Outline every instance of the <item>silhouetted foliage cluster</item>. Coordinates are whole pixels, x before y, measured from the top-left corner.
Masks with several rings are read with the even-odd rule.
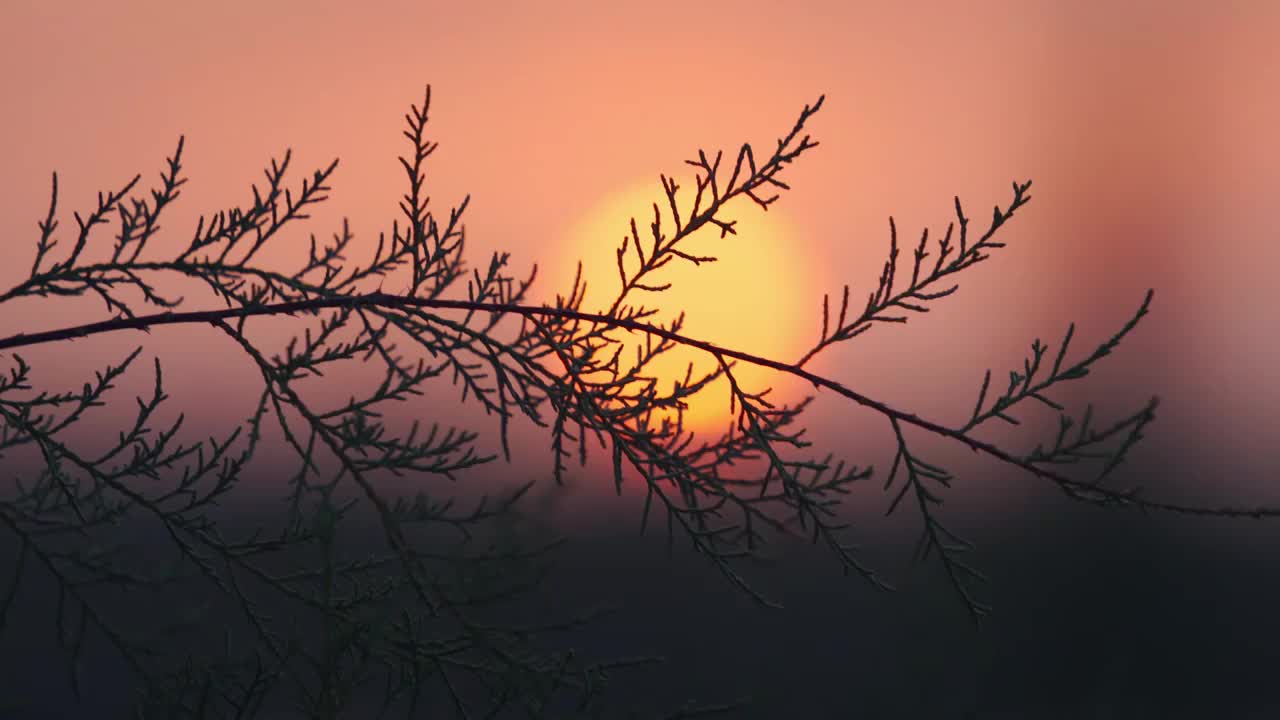
[[[493,416],[507,458],[512,420],[524,419],[551,439],[550,475],[560,483],[573,460],[585,463],[592,444],[611,456],[614,483],[643,482],[642,528],[656,515],[740,589],[769,605],[739,568],[773,536],[800,535],[826,547],[837,565],[884,590],[890,585],[858,555],[840,510],[845,496],[872,477],[873,469],[812,452],[798,424],[810,399],[784,405],[737,380],[737,364],[752,363],[799,377],[883,416],[898,440],[896,456],[884,480],[889,512],[912,505],[922,517],[919,557],[937,556],[956,594],[976,619],[989,610],[975,591],[981,573],[963,558],[968,546],[938,514],[953,476],[912,447],[910,431],[948,438],[1051,483],[1073,499],[1099,505],[1215,515],[1276,515],[1275,509],[1197,508],[1158,502],[1106,482],[1154,418],[1155,401],[1109,424],[1073,416],[1050,394],[1064,382],[1081,379],[1138,325],[1152,297],[1106,342],[1079,360],[1068,359],[1073,326],[1053,353],[1038,340],[998,397],[988,370],[970,419],[955,427],[902,411],[806,369],[809,360],[884,323],[901,323],[957,291],[956,276],[1005,246],[994,237],[1030,199],[1028,183],[1013,183],[1011,200],[978,232],[956,199],[954,220],[939,239],[925,231],[903,262],[893,220],[889,253],[877,286],[860,305],[844,287],[838,309],[824,296],[818,341],[795,361],[759,357],[682,335],[683,315],[668,318],[645,296],[666,290],[662,269],[669,264],[713,262],[684,250],[683,241],[701,229],[736,234],[728,209],[750,202],[766,210],[787,189],[787,167],[817,145],[804,130],[823,100],[805,107],[792,128],[766,155],[750,147],[692,158],[694,200],[680,204],[676,179],[662,175],[663,199],[642,224],[633,219],[615,255],[621,288],[605,309],[585,309],[582,275],[551,305],[526,300],[537,269],[517,277],[501,252],[474,268],[465,262],[464,201],[444,219],[427,207],[426,164],[437,145],[426,138],[430,91],[406,116],[410,153],[400,159],[408,182],[398,217],[361,264],[347,223],[327,242],[315,239],[292,272],[254,261],[328,195],[336,161],[290,186],[291,154],[270,164],[248,202],[201,217],[188,242],[167,258],[152,259],[161,216],[184,187],[182,140],[152,190],[135,177],[76,220],[69,252],[60,257],[57,175],[29,275],[0,299],[98,296],[108,316],[99,322],[0,338],[10,366],[0,382],[0,453],[33,452],[39,469],[8,482],[0,502],[0,533],[16,558],[0,604],[0,631],[29,575],[50,576],[58,588],[53,623],[75,689],[85,642],[106,641],[136,672],[147,717],[251,717],[285,699],[305,717],[336,718],[364,698],[376,697],[383,714],[552,717],[604,713],[597,690],[612,669],[645,660],[592,661],[542,642],[546,634],[589,618],[569,616],[526,627],[487,620],[491,605],[517,602],[538,580],[552,543],[489,544],[468,540],[508,515],[530,486],[466,507],[434,489],[402,497],[390,476],[459,477],[498,458],[480,451],[478,432],[439,424],[392,428],[381,412],[444,381]],[[154,385],[108,449],[89,452],[68,439],[68,430],[107,404],[106,394],[141,355],[141,347],[76,390],[39,390],[20,348],[110,332],[191,323],[208,325],[228,338],[262,379],[256,405],[242,424],[204,442],[178,442],[183,420],[156,422],[166,397],[159,358],[154,360]],[[212,513],[219,500],[235,490],[261,448],[268,423],[292,452],[294,470],[278,527],[233,535]],[[1060,432],[1028,453],[979,440],[974,432],[992,420],[1014,423],[1029,399],[1058,412]],[[716,438],[685,430],[681,414],[688,400],[720,376],[729,380],[734,421]],[[381,380],[341,404],[311,400],[300,384],[346,363],[377,368]],[[171,564],[144,564],[112,539],[125,520],[149,523],[172,551]],[[714,364],[667,386],[645,371],[652,359],[680,344],[700,349]],[[255,317],[294,315],[300,328],[282,352],[272,353],[249,332]],[[226,307],[200,310],[156,290],[161,275],[208,287]],[[364,557],[346,548],[360,512],[376,521],[381,549]],[[146,626],[122,621],[121,600],[164,608]],[[115,228],[109,257],[90,260],[101,226]],[[1097,465],[1086,477],[1066,476],[1059,467],[1080,460]],[[676,716],[729,710],[706,706]]]

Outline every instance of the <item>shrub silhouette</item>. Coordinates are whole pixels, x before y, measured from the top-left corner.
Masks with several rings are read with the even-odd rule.
[[[799,535],[825,547],[836,564],[882,590],[891,587],[849,544],[841,500],[873,470],[813,455],[798,426],[809,400],[775,405],[761,389],[740,386],[734,368],[746,362],[790,374],[881,415],[895,433],[898,451],[884,479],[889,512],[911,506],[922,518],[918,557],[936,557],[957,597],[976,620],[988,612],[977,587],[982,576],[963,557],[969,546],[938,515],[953,476],[912,449],[907,430],[940,436],[1037,477],[1080,503],[1197,515],[1273,517],[1275,508],[1205,508],[1161,502],[1107,483],[1155,416],[1156,400],[1108,423],[1073,418],[1049,392],[1083,377],[1136,327],[1152,303],[1151,291],[1111,339],[1071,360],[1072,325],[1054,351],[1037,339],[1006,385],[994,385],[988,370],[967,423],[953,427],[901,410],[805,369],[811,359],[884,323],[901,323],[957,291],[956,276],[1004,247],[996,235],[1029,200],[1030,182],[1012,184],[1012,197],[979,232],[956,199],[954,220],[939,239],[925,232],[903,260],[893,220],[888,259],[866,303],[824,297],[818,341],[794,361],[759,357],[681,334],[682,316],[665,321],[645,299],[664,290],[664,265],[714,261],[685,252],[681,242],[696,232],[736,233],[729,211],[752,203],[766,210],[787,189],[786,168],[818,145],[804,131],[823,99],[807,107],[766,157],[744,143],[734,154],[698,152],[693,160],[694,204],[678,203],[676,179],[661,177],[666,202],[653,204],[651,220],[632,221],[615,257],[622,288],[605,309],[584,308],[582,274],[553,305],[527,302],[537,269],[518,277],[500,252],[471,270],[461,221],[468,202],[439,218],[427,206],[424,169],[437,144],[426,138],[431,89],[406,116],[410,153],[400,159],[408,182],[398,218],[363,263],[347,260],[355,239],[345,223],[330,243],[311,241],[304,259],[289,272],[253,260],[327,197],[337,160],[289,188],[290,153],[270,164],[250,203],[200,218],[189,243],[165,259],[150,259],[161,217],[183,187],[181,139],[152,190],[135,177],[75,220],[69,251],[60,256],[57,174],[28,277],[0,295],[0,301],[90,295],[105,302],[108,318],[82,326],[33,330],[0,340],[9,370],[0,381],[0,452],[26,454],[37,464],[0,499],[0,532],[15,553],[0,605],[0,630],[14,623],[19,590],[39,574],[58,588],[53,633],[67,654],[68,685],[78,691],[85,642],[103,642],[132,668],[138,681],[137,707],[148,717],[253,717],[290,708],[304,716],[333,719],[368,699],[384,711],[465,717],[560,716],[604,713],[598,689],[613,669],[641,661],[591,661],[543,642],[545,634],[590,618],[566,616],[532,627],[491,620],[489,606],[516,603],[537,581],[555,543],[529,540],[503,524],[532,483],[466,508],[452,497],[404,496],[387,487],[388,475],[460,477],[499,458],[480,453],[477,433],[438,424],[396,429],[382,419],[381,409],[446,380],[493,416],[508,460],[510,423],[520,418],[551,436],[550,472],[559,484],[575,458],[584,464],[593,443],[610,454],[613,483],[641,482],[646,491],[642,521],[656,514],[742,592],[771,605],[739,569],[772,535]],[[105,451],[79,450],[67,432],[104,404],[113,384],[141,357],[141,347],[73,391],[38,390],[20,348],[127,330],[159,331],[172,324],[200,324],[228,337],[262,378],[258,402],[247,419],[217,438],[181,444],[182,420],[161,424],[154,417],[166,398],[159,358],[153,361],[154,385]],[[277,528],[240,532],[213,512],[230,495],[263,446],[270,425],[297,464]],[[976,438],[973,431],[994,420],[1012,422],[1030,399],[1059,414],[1058,433],[1027,455]],[[680,419],[686,400],[723,375],[730,383],[734,421],[721,436],[694,439]],[[345,363],[376,367],[382,379],[360,397],[326,407],[297,386]],[[644,372],[648,361],[679,344],[699,349],[716,369],[664,386]],[[146,523],[175,555],[169,563],[145,565],[113,540],[125,520]],[[251,323],[267,315],[292,316],[303,329],[276,355],[250,336]],[[171,276],[212,291],[226,307],[198,310],[157,290],[156,279]],[[377,526],[378,552],[361,556],[350,543],[361,517]],[[89,259],[101,225],[116,226],[114,242],[104,259]],[[121,602],[173,610],[130,621]],[[1057,468],[1075,460],[1094,464],[1083,478]],[[711,706],[679,709],[673,717],[731,710]]]

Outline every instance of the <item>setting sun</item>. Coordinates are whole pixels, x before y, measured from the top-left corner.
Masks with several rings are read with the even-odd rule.
[[[727,205],[720,219],[736,221],[737,234],[721,237],[718,228],[707,225],[680,242],[678,248],[691,255],[716,257],[717,261],[696,264],[677,258],[645,281],[654,285],[672,284],[662,292],[632,291],[627,304],[660,308],[658,320],[667,324],[683,311],[685,320],[682,335],[776,360],[793,361],[801,354],[810,335],[811,300],[804,291],[805,251],[797,235],[776,208],[766,212],[744,197]],[[617,296],[621,286],[615,253],[635,216],[645,246],[652,242],[648,229],[655,200],[664,209],[664,232],[670,234],[666,201],[659,183],[651,181],[600,196],[589,213],[570,225],[564,239],[564,254],[553,267],[573,269],[580,258],[587,287],[584,310],[607,308]],[[728,381],[721,377],[689,400],[684,415],[685,429],[713,433],[726,429],[730,421]],[[702,350],[681,347],[657,357],[647,368],[664,392],[683,380],[691,362],[695,379],[717,368],[715,360]],[[770,370],[738,362],[733,374],[749,393],[773,388],[767,399],[776,404],[798,401],[793,382]],[[684,214],[692,207],[692,194],[682,187],[676,195]],[[562,292],[571,284],[572,276],[558,279],[555,289]],[[645,340],[641,337],[620,335],[630,347]]]

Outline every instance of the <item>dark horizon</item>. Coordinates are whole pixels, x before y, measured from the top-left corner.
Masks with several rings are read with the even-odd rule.
[[[881,593],[857,577],[842,577],[820,548],[792,540],[775,545],[772,561],[743,565],[747,578],[784,610],[763,609],[678,539],[670,559],[661,525],[640,538],[634,524],[577,528],[562,534],[567,543],[551,557],[552,574],[534,593],[502,611],[503,617],[547,620],[611,606],[612,614],[550,641],[596,658],[664,656],[662,664],[618,671],[608,696],[628,707],[670,711],[689,699],[711,704],[753,697],[752,706],[730,717],[1033,717],[1268,717],[1280,707],[1268,679],[1280,652],[1268,639],[1280,633],[1280,618],[1272,611],[1280,594],[1280,572],[1261,559],[1279,531],[1273,523],[1181,518],[1086,507],[1043,489],[1023,493],[1020,511],[993,525],[989,514],[968,512],[959,493],[944,511],[949,521],[978,546],[972,559],[991,580],[981,591],[996,609],[980,628],[973,625],[934,562],[913,565],[914,522],[900,518],[896,533],[853,532],[871,559],[899,589]],[[27,619],[6,629],[2,676],[33,705],[12,718],[88,717],[129,698],[128,672],[95,635],[80,669],[85,704],[76,704],[66,692],[65,656],[50,643],[54,622],[39,580],[24,587],[10,615]],[[258,513],[229,510],[226,532],[256,527],[271,518],[265,502]],[[534,515],[516,524],[516,537],[548,537],[555,533],[534,503]],[[381,542],[376,531],[361,544],[358,519],[347,546],[354,555]],[[1176,469],[1148,465],[1125,474],[1149,483]],[[883,512],[883,496],[873,487],[866,489],[868,518]],[[138,605],[136,619],[155,617],[155,609]],[[999,482],[1015,492],[1022,478],[1005,477]]]

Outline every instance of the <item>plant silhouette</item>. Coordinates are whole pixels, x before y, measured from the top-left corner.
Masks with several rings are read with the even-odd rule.
[[[591,618],[575,615],[531,625],[494,620],[489,608],[516,603],[537,583],[556,543],[522,537],[508,520],[533,483],[472,505],[424,491],[405,497],[388,478],[403,475],[457,479],[500,458],[481,452],[478,432],[440,425],[440,417],[396,429],[381,411],[443,381],[494,417],[505,458],[513,422],[533,426],[550,437],[549,474],[560,484],[574,459],[584,464],[593,445],[610,457],[613,483],[638,482],[646,489],[640,527],[656,516],[741,591],[770,606],[741,569],[773,537],[796,534],[824,547],[838,566],[883,591],[891,585],[857,553],[841,511],[843,499],[874,470],[813,453],[799,426],[810,398],[786,405],[739,383],[734,369],[745,362],[795,376],[879,415],[893,431],[898,450],[883,480],[890,514],[908,506],[922,519],[917,557],[936,559],[956,596],[976,621],[989,612],[964,539],[949,529],[939,511],[953,476],[912,446],[912,432],[946,438],[1038,478],[1076,501],[1102,506],[1196,515],[1275,517],[1279,509],[1197,507],[1158,501],[1110,479],[1156,415],[1155,399],[1117,419],[1074,418],[1051,393],[1082,378],[1136,328],[1153,301],[1151,291],[1111,338],[1085,354],[1072,352],[1073,325],[1054,349],[1037,340],[1004,385],[985,373],[969,420],[955,427],[892,406],[807,369],[810,360],[885,323],[902,323],[958,290],[957,276],[1006,245],[996,235],[1030,199],[1030,182],[1014,182],[1008,204],[973,229],[958,198],[946,233],[901,247],[892,218],[889,252],[876,287],[862,303],[844,291],[823,299],[818,339],[799,359],[764,358],[682,335],[682,315],[665,321],[648,296],[664,291],[663,266],[716,260],[686,252],[681,242],[698,231],[735,234],[734,210],[769,207],[787,189],[787,167],[817,146],[805,129],[824,101],[809,104],[766,156],[745,143],[734,153],[698,151],[692,160],[694,201],[680,205],[676,179],[662,175],[663,200],[630,226],[615,255],[621,289],[603,309],[585,308],[582,275],[551,305],[527,300],[537,269],[517,276],[504,252],[470,266],[462,223],[467,201],[440,218],[427,206],[426,165],[437,144],[427,139],[430,90],[407,115],[402,212],[364,261],[347,260],[355,240],[346,222],[329,243],[314,239],[295,268],[284,272],[254,259],[327,198],[337,160],[290,186],[291,154],[271,163],[248,203],[201,217],[188,242],[163,259],[152,258],[162,216],[184,186],[182,139],[151,190],[135,177],[74,220],[69,247],[59,233],[57,174],[28,277],[0,295],[0,302],[94,295],[106,304],[106,319],[70,327],[38,328],[0,340],[8,371],[0,380],[0,449],[13,469],[23,457],[34,463],[0,497],[0,533],[15,552],[0,602],[0,631],[18,621],[16,597],[38,576],[52,580],[57,596],[51,632],[67,654],[68,685],[78,692],[85,643],[105,642],[136,674],[138,710],[147,717],[343,716],[368,701],[384,715],[478,717],[599,715],[608,711],[599,689],[615,670],[650,659],[590,660],[546,641],[547,635]],[[143,357],[140,347],[75,390],[39,390],[21,348],[128,330],[155,332],[174,324],[204,325],[226,337],[262,380],[257,402],[243,423],[203,442],[179,442],[183,420],[157,421],[166,397],[160,358],[153,359],[154,384],[105,450],[85,450],[68,432],[104,405],[114,384]],[[273,528],[239,532],[215,514],[262,451],[268,433],[277,434],[294,467]],[[975,430],[1039,403],[1058,415],[1058,432],[1028,454],[976,438]],[[710,440],[685,431],[679,412],[689,398],[723,375],[731,388],[733,423]],[[364,394],[334,405],[310,398],[301,385],[345,364],[376,368],[380,378]],[[666,386],[644,373],[648,361],[678,345],[697,348],[715,367]],[[116,537],[125,521],[146,524],[173,554],[167,564],[141,563]],[[291,316],[300,328],[275,354],[251,330],[262,316]],[[201,309],[157,289],[161,277],[210,289],[225,306]],[[130,623],[120,611],[121,602],[173,609]],[[369,525],[376,527],[377,550],[361,555],[350,539]],[[689,706],[671,718],[732,712],[732,706]],[[114,227],[114,242],[97,257],[101,226]],[[1078,461],[1088,469],[1069,475],[1059,468]]]

